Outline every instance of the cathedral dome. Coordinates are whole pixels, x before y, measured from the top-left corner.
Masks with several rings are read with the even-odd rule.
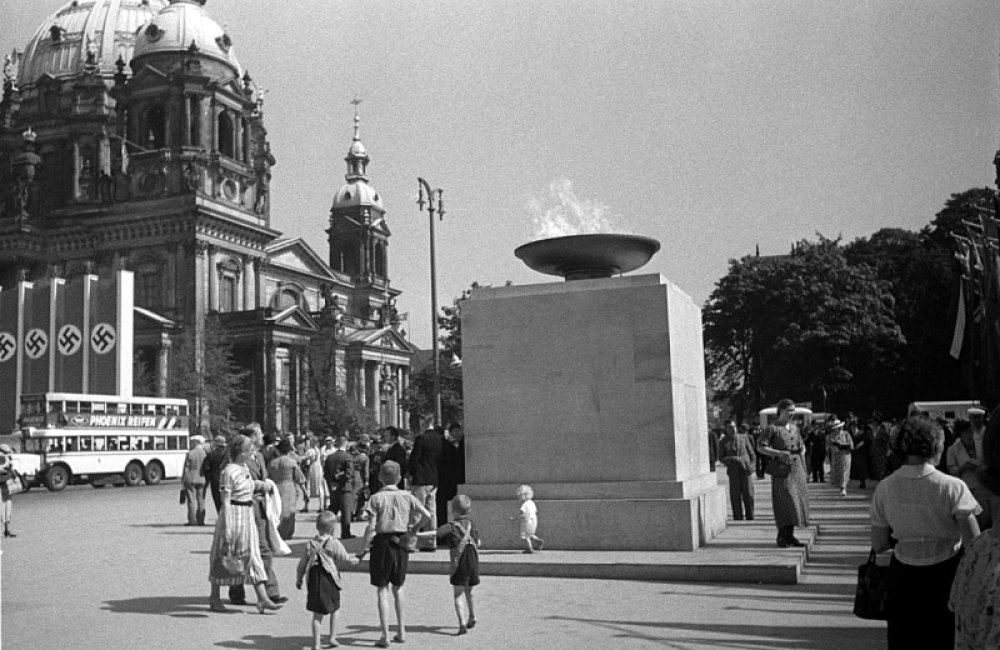
[[[334,197],[333,204],[333,209],[345,208],[357,206],[374,206],[380,210],[384,209],[381,196],[377,191],[366,182],[361,180],[357,180],[346,184],[340,188]]]
[[[127,63],[132,57],[136,31],[168,5],[167,0],[73,0],[43,22],[25,48],[18,75],[20,86],[30,86],[46,73],[58,78],[79,75],[89,68],[99,74],[109,76],[115,72],[115,63],[120,57]]]
[[[155,54],[189,52],[194,47],[200,55],[216,59],[230,66],[238,76],[242,72],[236,57],[231,38],[220,25],[207,14],[200,0],[170,0],[170,5],[158,13],[150,23],[139,30],[136,40],[133,58],[138,60]]]

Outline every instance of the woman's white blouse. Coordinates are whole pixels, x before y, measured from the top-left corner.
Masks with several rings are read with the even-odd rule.
[[[947,560],[957,553],[962,542],[957,520],[982,512],[981,508],[966,484],[958,478],[944,474],[928,464],[918,465],[905,465],[878,484],[871,505],[871,525],[890,529],[891,535],[899,541],[893,550],[895,557],[908,565],[927,566]]]

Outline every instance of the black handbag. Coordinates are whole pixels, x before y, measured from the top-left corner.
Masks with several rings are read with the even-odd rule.
[[[887,620],[887,609],[888,579],[889,567],[876,564],[876,552],[872,548],[867,562],[858,566],[858,577],[853,612],[858,618],[873,620]]]
[[[765,473],[778,478],[787,478],[791,472],[791,465],[785,463],[774,457],[770,457],[765,466]]]

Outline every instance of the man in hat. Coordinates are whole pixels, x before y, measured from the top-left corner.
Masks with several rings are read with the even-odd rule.
[[[204,460],[201,471],[208,483],[217,513],[221,510],[222,503],[220,483],[222,469],[228,464],[229,460],[226,437],[222,434],[214,436],[213,445]]]
[[[190,439],[190,448],[186,455],[182,477],[182,487],[184,491],[187,508],[187,526],[205,525],[205,503],[206,481],[202,469],[207,453],[204,443],[206,439],[200,435],[192,435]]]

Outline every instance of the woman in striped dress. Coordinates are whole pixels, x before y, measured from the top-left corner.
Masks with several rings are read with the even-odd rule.
[[[266,489],[266,483],[252,479],[247,464],[248,457],[253,453],[254,447],[252,439],[242,435],[234,435],[229,444],[229,452],[232,462],[223,469],[220,478],[222,504],[216,524],[210,555],[210,610],[215,611],[228,611],[221,602],[220,589],[222,585],[253,584],[257,595],[257,609],[262,614],[267,610],[276,610],[281,608],[268,598],[265,591],[266,571],[260,554],[258,532],[254,517],[254,492],[260,492]]]

